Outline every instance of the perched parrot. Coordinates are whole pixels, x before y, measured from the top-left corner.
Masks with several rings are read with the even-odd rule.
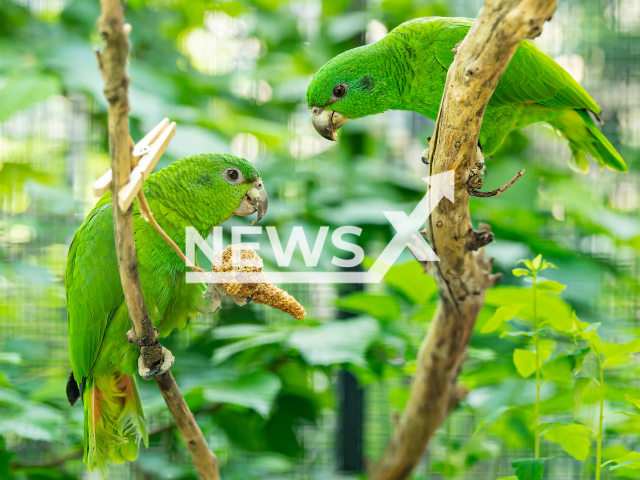
[[[315,128],[319,134],[330,140],[336,140],[336,131],[349,120],[380,113],[390,109],[414,111],[435,120],[439,110],[448,70],[454,59],[453,48],[463,40],[473,23],[474,19],[430,17],[411,20],[400,25],[378,42],[344,52],[328,62],[316,73],[307,89],[306,98]],[[598,161],[601,167],[605,165],[614,170],[627,172],[627,167],[621,156],[597,128],[589,113],[600,114],[600,108],[584,89],[561,67],[527,40],[523,40],[503,75],[486,109],[479,138],[479,146],[485,156],[490,156],[497,150],[511,131],[538,122],[547,122],[568,140],[572,153],[571,166],[583,172],[588,171],[589,164],[586,153]]]
[[[90,472],[97,468],[106,474],[108,462],[131,461],[137,459],[140,441],[148,442],[145,419],[135,379],[138,368],[138,346],[128,342],[125,336],[131,325],[119,275],[114,238],[111,196],[109,191],[98,202],[74,236],[69,252],[65,278],[72,371],[67,384],[67,396],[72,406],[80,397],[84,406],[84,462]],[[203,238],[215,227],[234,215],[246,216],[256,212],[259,221],[267,210],[267,196],[258,171],[244,159],[225,154],[201,154],[184,158],[151,175],[143,185],[143,190],[157,222],[184,252],[187,226],[193,226]],[[201,311],[211,311],[211,298],[204,285],[185,281],[185,265],[171,247],[140,214],[136,200],[133,209],[134,234],[140,280],[150,318],[163,338],[174,329],[181,329]]]

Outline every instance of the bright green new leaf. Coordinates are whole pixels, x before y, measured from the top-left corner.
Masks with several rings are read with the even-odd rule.
[[[541,292],[546,292],[556,294],[560,294],[566,287],[566,286],[555,281],[551,280],[546,280],[536,284],[536,289]]]
[[[544,438],[551,442],[559,444],[563,450],[578,460],[584,461],[588,458],[591,443],[589,430],[583,425],[574,423],[564,426],[559,426],[548,430],[543,434]]]
[[[574,417],[576,419],[583,404],[585,395],[586,395],[588,389],[593,381],[591,378],[583,377],[579,377],[576,381],[574,388]]]
[[[640,338],[623,344],[608,343],[604,343],[599,346],[600,353],[605,357],[605,363],[617,360],[626,355],[640,352]]]
[[[517,277],[523,276],[526,275],[530,276],[530,274],[529,270],[518,268],[512,270],[512,274]]]
[[[523,378],[527,378],[536,371],[536,356],[535,352],[527,350],[519,349],[515,349],[513,356],[513,361],[516,368],[518,372]]]
[[[540,254],[536,256],[532,262],[534,269],[537,270],[540,268],[542,260],[542,255]]]
[[[544,469],[543,465],[547,458],[541,458],[539,459],[531,459],[512,462],[512,467],[516,468],[516,476],[518,480],[542,480]]]
[[[480,333],[489,333],[495,331],[503,322],[508,321],[514,318],[518,313],[523,306],[523,305],[516,304],[507,306],[499,307],[491,318],[486,322],[482,328]]]
[[[526,259],[521,259],[523,260],[519,260],[518,263],[524,263],[527,268],[532,271],[535,270],[535,269],[531,261],[532,260]]]
[[[541,271],[547,268],[552,268],[557,269],[557,268],[554,264],[550,263],[545,260],[543,260],[540,270]]]

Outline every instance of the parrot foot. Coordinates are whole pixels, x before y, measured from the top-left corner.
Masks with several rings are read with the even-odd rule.
[[[163,374],[171,368],[175,362],[175,358],[171,352],[162,345],[162,354],[163,358],[161,362],[152,370],[145,366],[144,360],[141,354],[138,359],[139,374],[142,378],[146,380],[150,380],[153,375],[159,375]]]

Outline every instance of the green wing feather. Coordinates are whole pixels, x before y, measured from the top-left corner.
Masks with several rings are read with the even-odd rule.
[[[76,382],[81,383],[83,377],[87,377],[95,361],[108,324],[117,308],[124,300],[117,264],[113,227],[110,191],[99,201],[75,235],[70,248],[65,278],[71,363]]]
[[[555,108],[586,109],[598,114],[601,109],[575,79],[551,58],[539,50],[529,41],[523,40],[512,58],[497,87],[491,100],[495,104],[512,104],[532,102]],[[440,28],[433,44],[434,55],[438,61],[447,71],[454,59],[452,48],[465,37],[473,23],[472,19],[461,18],[437,19]],[[423,28],[421,23],[417,28]]]

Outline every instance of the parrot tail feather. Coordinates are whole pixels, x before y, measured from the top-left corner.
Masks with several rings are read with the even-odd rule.
[[[547,121],[568,140],[572,154],[572,158],[569,164],[571,168],[582,173],[589,173],[589,163],[586,155],[587,153],[599,163],[602,169],[605,165],[613,170],[623,172],[628,172],[627,166],[623,159],[606,137],[598,129],[589,114],[586,110],[573,110],[568,109],[559,111],[559,115]]]
[[[122,463],[135,460],[138,456],[140,441],[148,445],[147,427],[139,396],[136,382],[134,377],[124,374],[106,376],[88,377],[83,396],[85,411],[84,425],[85,435],[84,462],[90,472],[97,468],[101,471],[103,478],[108,474],[108,462]]]

